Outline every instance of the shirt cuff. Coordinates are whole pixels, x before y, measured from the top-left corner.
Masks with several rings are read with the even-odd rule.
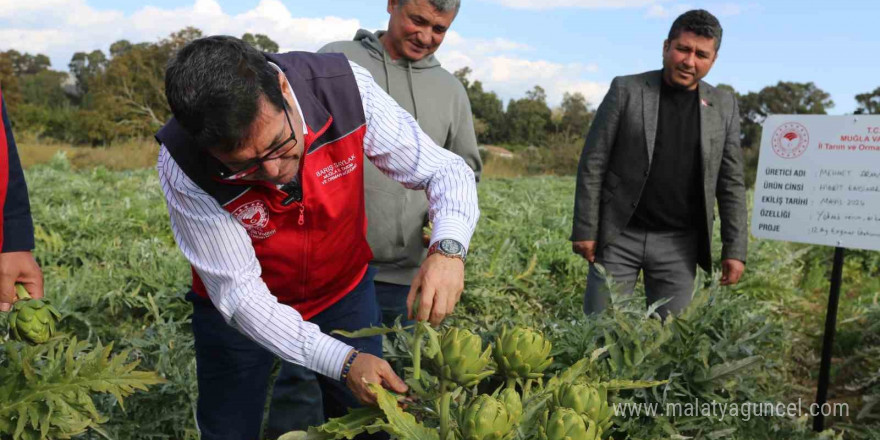
[[[345,343],[323,333],[316,333],[315,338],[311,343],[315,350],[307,350],[307,352],[313,354],[306,367],[316,372],[333,379],[340,380],[343,366],[347,359],[347,357],[353,347]]]
[[[435,220],[432,231],[431,244],[443,239],[451,239],[457,241],[467,250],[472,236],[473,231],[464,220],[453,218],[445,218],[441,220]]]

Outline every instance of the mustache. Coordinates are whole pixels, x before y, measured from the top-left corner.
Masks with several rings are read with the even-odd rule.
[[[676,70],[693,75],[697,74],[696,73],[696,71],[692,69],[686,68],[682,68],[681,66],[677,66],[676,69]]]

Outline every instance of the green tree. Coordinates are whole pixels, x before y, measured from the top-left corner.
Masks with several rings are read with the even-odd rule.
[[[175,51],[187,43],[202,36],[201,30],[189,27],[171,34],[167,38],[155,43],[144,43],[132,44],[124,40],[118,41],[111,46],[111,52],[114,56],[107,63],[105,69],[93,82],[94,86],[90,93],[94,104],[88,108],[94,112],[79,115],[87,121],[90,143],[107,143],[117,138],[140,137],[150,136],[170,117],[171,113],[164,94],[164,77],[166,64]]]
[[[502,102],[494,92],[484,92],[482,83],[477,80],[471,82],[468,78],[472,71],[468,66],[458,70],[454,74],[462,83],[466,90],[471,105],[478,142],[485,144],[504,142],[506,138],[505,116]]]
[[[190,42],[203,37],[204,36],[201,30],[191,26],[189,26],[181,30],[170,34],[168,38],[160,41],[159,44],[164,46],[173,53],[175,52]]]
[[[242,36],[242,40],[261,51],[271,53],[277,53],[279,50],[279,45],[267,36],[263,34],[256,34],[246,33]]]
[[[567,136],[573,136],[578,137],[585,136],[591,122],[594,114],[590,109],[585,97],[580,92],[570,93],[566,92],[563,96],[563,100],[561,106],[561,112],[560,131]]]
[[[8,58],[12,65],[14,75],[20,77],[24,75],[35,74],[48,69],[51,65],[49,57],[43,54],[32,55],[28,53],[22,54],[15,50],[8,50],[2,54]]]
[[[827,114],[827,109],[835,106],[829,94],[818,87],[812,82],[802,83],[780,81],[774,86],[766,86],[758,92],[750,92],[744,95],[738,94],[732,86],[721,84],[717,86],[734,94],[738,100],[741,125],[741,145],[744,149],[746,181],[748,185],[752,185],[755,179],[762,133],[762,125],[767,116],[774,114]]]
[[[872,92],[856,95],[856,101],[858,102],[859,106],[855,112],[855,114],[880,114],[880,86]]]
[[[111,58],[114,58],[123,55],[132,49],[133,45],[127,40],[118,40],[110,45],[109,51]]]
[[[551,111],[546,102],[546,91],[541,87],[536,85],[533,89],[527,92],[525,98],[510,101],[506,113],[508,133],[507,140],[512,143],[530,145],[542,145],[546,139],[548,130],[551,126]]]
[[[24,103],[46,108],[59,108],[69,106],[70,102],[68,95],[64,91],[63,85],[68,78],[68,73],[50,70],[44,70],[37,73],[24,76],[19,79],[23,101]]]
[[[103,72],[108,61],[106,56],[101,50],[95,50],[89,53],[81,52],[76,52],[72,57],[68,66],[71,74],[75,77],[76,81],[77,90],[80,96],[84,96],[88,93],[90,86],[90,82]]]
[[[0,52],[0,89],[2,89],[3,98],[6,101],[7,107],[12,107],[18,104],[21,100],[21,94],[20,85],[14,69],[12,61],[9,57],[6,52]]]
[[[819,88],[813,82],[801,83],[781,81],[775,85],[765,87],[758,92],[750,92],[744,95],[736,95],[739,102],[742,130],[742,146],[746,148],[758,148],[760,141],[761,131],[760,127],[768,115],[775,114],[827,114],[827,109],[832,108],[834,103],[830,98],[830,94]],[[729,90],[733,91],[733,87],[727,86]]]
[[[834,104],[828,93],[819,88],[812,82],[805,83],[787,82],[780,81],[777,85],[763,88],[759,93],[760,98],[759,102],[760,106],[759,113],[764,116],[771,114],[826,114],[828,108],[833,108]]]

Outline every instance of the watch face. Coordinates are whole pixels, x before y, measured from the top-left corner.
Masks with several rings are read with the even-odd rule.
[[[440,243],[440,248],[443,252],[451,254],[459,254],[462,249],[461,245],[455,241],[451,240],[442,240]]]

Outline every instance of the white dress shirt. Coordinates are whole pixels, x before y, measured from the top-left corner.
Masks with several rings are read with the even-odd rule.
[[[228,323],[259,344],[286,361],[301,365],[329,377],[339,379],[346,356],[352,347],[321,332],[318,326],[304,320],[294,308],[278,303],[261,278],[261,267],[245,228],[211,196],[195,184],[179,167],[163,145],[159,153],[157,168],[160,181],[167,202],[173,234],[182,252],[193,266],[206,287],[212,302]],[[429,215],[433,223],[432,243],[441,239],[452,239],[468,246],[479,216],[475,179],[472,171],[460,157],[436,145],[420,128],[416,121],[376,84],[368,70],[350,62],[358,86],[366,119],[364,150],[369,160],[388,176],[408,188],[425,191],[429,202]]]

